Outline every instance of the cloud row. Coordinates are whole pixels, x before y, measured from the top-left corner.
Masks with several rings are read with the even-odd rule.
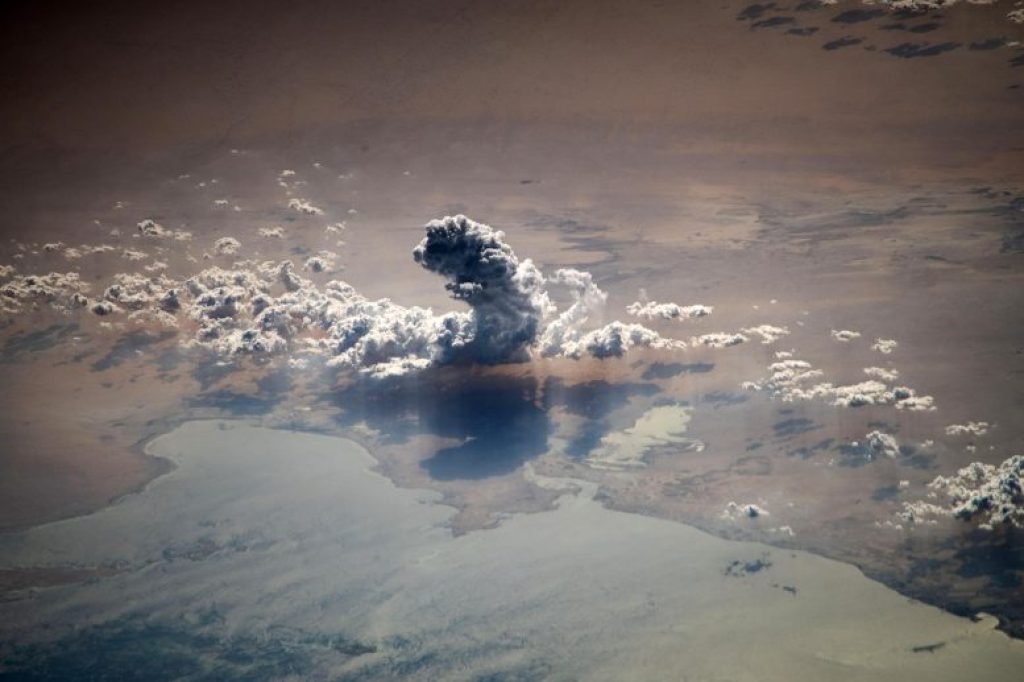
[[[854,384],[838,385],[822,380],[825,374],[806,361],[793,358],[790,352],[778,352],[774,363],[768,366],[769,375],[757,381],[747,381],[742,384],[743,388],[754,391],[762,391],[785,402],[820,399],[827,401],[836,406],[857,407],[868,405],[893,405],[898,409],[905,409],[913,411],[926,411],[935,409],[932,396],[920,396],[912,389],[905,386],[894,386],[884,381],[873,379]],[[879,376],[878,368],[866,368],[865,372],[870,375]]]
[[[237,261],[228,269],[213,265],[184,280],[176,280],[161,272],[166,265],[154,263],[146,273],[119,273],[96,298],[88,298],[88,286],[75,272],[21,276],[9,265],[0,274],[0,300],[4,312],[15,313],[30,303],[44,302],[58,309],[87,308],[98,316],[177,328],[190,335],[187,346],[225,356],[252,353],[291,353],[301,364],[320,357],[328,366],[356,369],[375,376],[395,376],[438,364],[519,362],[535,357],[598,358],[618,357],[635,348],[678,350],[687,346],[639,324],[615,321],[595,328],[590,321],[602,312],[607,298],[587,272],[563,268],[546,277],[529,259],[519,259],[500,231],[461,215],[428,222],[425,237],[412,251],[414,262],[445,279],[445,286],[452,298],[466,304],[466,310],[437,314],[426,308],[400,306],[387,299],[369,300],[344,281],[333,280],[320,285],[298,274],[292,261]],[[334,270],[337,253],[322,251],[306,259],[302,267],[313,274]],[[235,256],[243,245],[231,236],[218,239],[206,259]],[[139,235],[156,239],[180,239],[151,219],[139,223]],[[550,286],[568,290],[573,302],[563,312],[551,301]],[[278,237],[276,230],[264,236]]]

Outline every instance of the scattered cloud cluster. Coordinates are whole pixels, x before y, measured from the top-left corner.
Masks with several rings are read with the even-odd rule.
[[[929,491],[927,499],[905,503],[902,511],[898,513],[898,518],[910,524],[934,523],[937,518],[950,517],[965,521],[981,521],[979,528],[990,530],[1002,523],[1024,528],[1024,456],[1016,454],[996,466],[975,461],[949,477],[939,476],[928,484]]]
[[[984,421],[973,422],[973,421],[966,424],[953,424],[946,427],[945,430],[946,435],[953,436],[967,435],[974,436],[982,436],[987,434],[992,425]]]
[[[616,321],[594,328],[589,321],[601,313],[607,298],[587,272],[564,268],[547,277],[528,259],[520,260],[498,231],[460,215],[433,221],[426,226],[426,236],[412,252],[415,262],[444,278],[451,297],[467,305],[468,309],[437,315],[428,309],[402,306],[385,299],[370,301],[345,282],[333,280],[321,286],[299,275],[291,261],[238,261],[227,269],[215,265],[181,281],[165,275],[166,263],[156,261],[138,273],[119,273],[97,298],[88,298],[88,285],[74,272],[19,276],[9,265],[1,273],[6,281],[0,288],[3,312],[17,312],[28,302],[44,302],[57,309],[87,308],[98,316],[179,329],[190,337],[185,346],[223,356],[245,353],[288,353],[302,365],[318,357],[329,366],[360,370],[374,376],[396,376],[433,365],[463,362],[496,363],[523,361],[533,357],[599,358],[618,357],[637,347],[672,350],[685,349],[684,342],[667,338],[641,325]],[[337,253],[322,251],[306,259],[302,266],[315,274],[335,269]],[[212,250],[218,256],[235,256],[242,244],[231,236],[217,239]],[[139,223],[140,234],[154,238],[176,238],[152,219]],[[567,288],[573,303],[561,312],[553,302],[547,287]],[[149,256],[138,251],[130,257],[139,261]]]
[[[189,241],[193,238],[191,233],[183,230],[170,230],[151,219],[145,219],[137,223],[138,234],[143,237],[157,239],[172,239],[178,241]]]
[[[26,307],[33,308],[42,303],[59,310],[70,310],[88,305],[88,300],[85,295],[89,288],[89,284],[83,281],[77,272],[53,272],[41,275],[15,275],[13,267],[7,266],[0,273],[0,278],[10,278],[0,286],[0,312],[11,314],[22,312]]]
[[[776,361],[768,367],[769,375],[761,380],[745,382],[741,385],[746,389],[766,392],[773,397],[786,402],[818,399],[825,400],[836,406],[855,407],[870,405],[893,405],[898,409],[922,411],[935,409],[932,396],[918,396],[913,389],[903,386],[895,386],[873,378],[856,384],[838,385],[823,381],[824,373],[806,361],[793,358],[790,353],[784,352],[776,355]]]

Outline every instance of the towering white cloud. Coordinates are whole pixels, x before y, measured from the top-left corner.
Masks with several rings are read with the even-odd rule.
[[[471,308],[470,337],[460,351],[473,360],[486,363],[521,360],[527,357],[527,349],[538,340],[544,319],[553,312],[553,306],[544,287],[544,277],[529,259],[520,261],[510,246],[504,240],[504,233],[459,215],[432,221],[426,226],[427,235],[413,251],[414,260],[425,268],[446,278],[445,287],[453,298],[467,303]]]

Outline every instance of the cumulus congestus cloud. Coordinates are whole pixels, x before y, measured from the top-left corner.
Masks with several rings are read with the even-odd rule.
[[[522,360],[527,358],[527,349],[537,343],[543,322],[554,310],[545,288],[545,278],[529,258],[520,261],[510,246],[504,242],[504,233],[459,215],[432,221],[426,225],[427,235],[413,251],[414,260],[428,270],[441,275],[449,281],[444,285],[453,298],[467,303],[471,310],[469,337],[461,347],[461,351],[476,361],[488,363]]]

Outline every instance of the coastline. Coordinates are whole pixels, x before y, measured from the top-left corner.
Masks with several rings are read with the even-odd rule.
[[[151,461],[160,470],[143,484],[112,499],[108,503],[90,512],[27,526],[22,531],[87,518],[98,512],[110,509],[147,492],[153,484],[176,472],[178,465],[174,459],[160,455],[157,451],[161,441],[174,435],[180,428],[195,424],[216,423],[288,433],[297,433],[346,441],[365,454],[370,459],[369,471],[397,488],[440,496],[436,503],[453,509],[453,520],[460,512],[459,500],[429,487],[406,488],[389,475],[384,460],[374,452],[374,438],[350,429],[336,429],[264,426],[261,419],[183,415],[163,420],[159,429],[135,442],[132,452]],[[607,510],[680,525],[723,541],[738,542],[752,546],[768,546],[781,551],[800,551],[855,568],[867,579],[882,585],[907,598],[936,608],[955,616],[976,622],[980,611],[942,591],[916,588],[900,575],[817,550],[793,540],[777,544],[763,538],[755,539],[722,533],[721,529],[701,524],[699,519],[689,520],[670,519],[617,505],[601,493],[598,485],[579,479],[578,484],[593,486],[594,502]],[[0,571],[3,600],[22,590],[72,584],[115,575],[121,571],[103,565],[91,566],[28,566]],[[492,519],[491,524],[461,529],[450,522],[446,525],[454,538],[474,533],[491,532],[509,519],[521,515],[549,513],[556,509],[567,493],[567,486],[544,485],[528,462],[522,476],[534,485],[556,493],[554,504],[528,511],[516,511],[505,517]],[[996,629],[1016,640],[1024,640],[1024,622],[1005,616],[1005,609],[989,607],[983,612],[997,620]],[[21,531],[11,530],[2,534],[13,535]]]

